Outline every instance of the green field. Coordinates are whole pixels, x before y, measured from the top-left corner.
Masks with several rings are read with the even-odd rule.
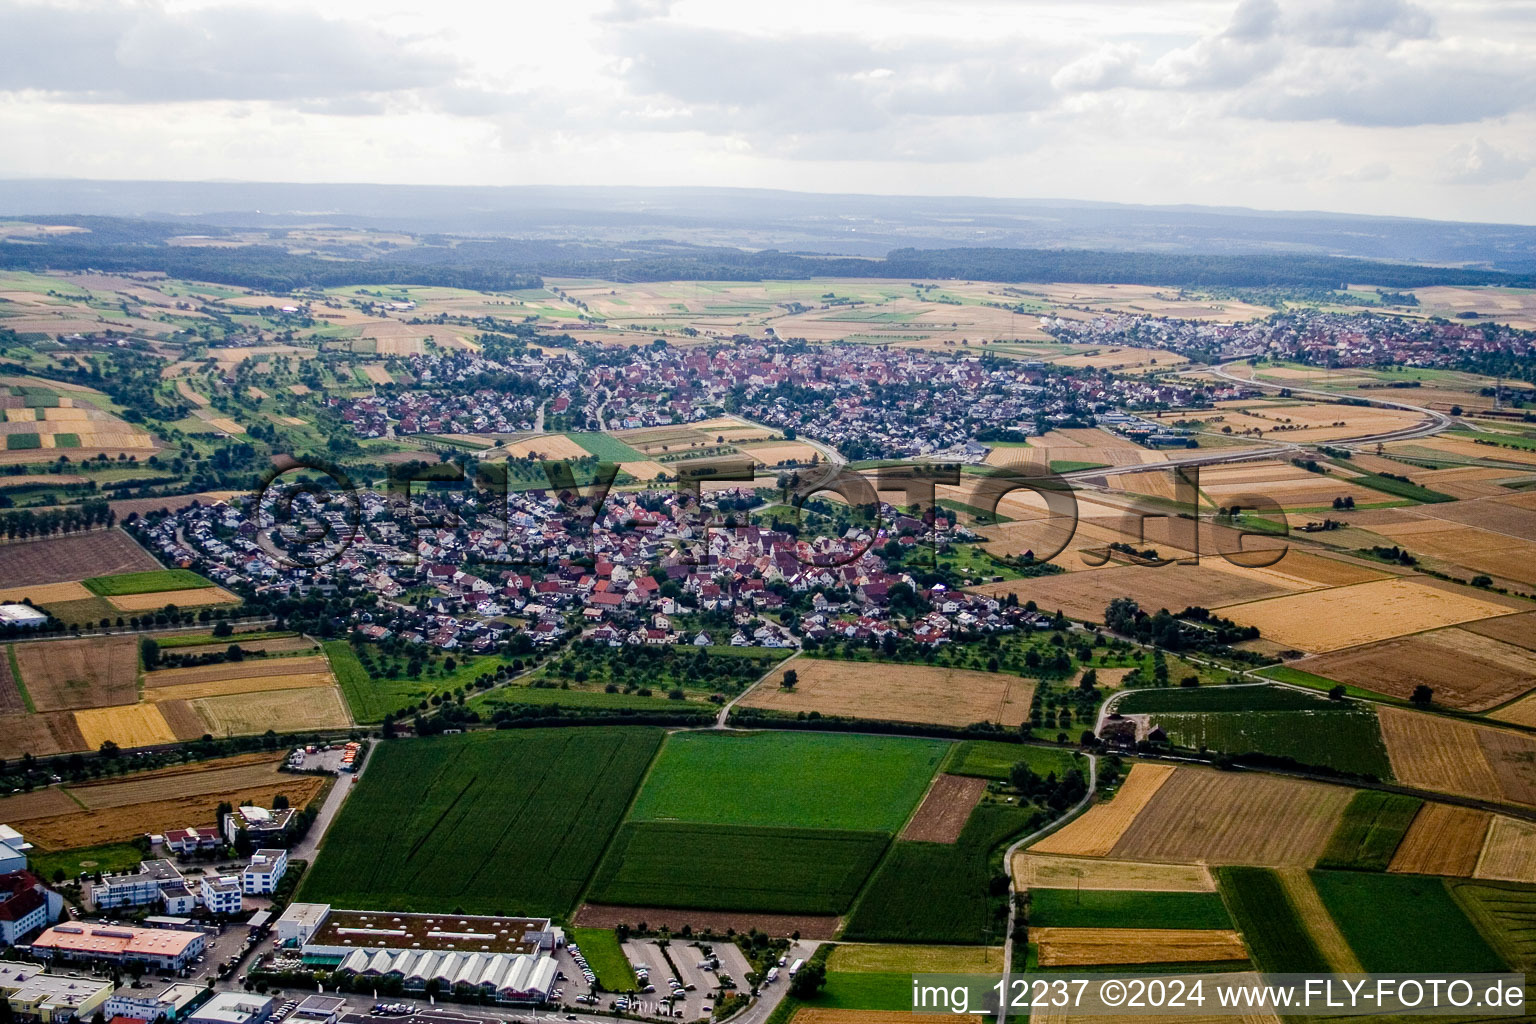
[[[1350,483],[1358,484],[1384,493],[1422,503],[1442,503],[1456,501],[1454,497],[1431,489],[1416,483],[1410,483],[1398,480],[1376,473],[1366,473],[1349,478]]]
[[[1179,747],[1238,755],[1260,753],[1291,758],[1300,763],[1383,779],[1391,778],[1391,769],[1377,716],[1370,710],[1353,704],[1347,713],[1320,711],[1284,711],[1154,714],[1149,721],[1163,729],[1172,743]]]
[[[963,944],[994,944],[1002,941],[1006,926],[1006,899],[989,895],[989,882],[1001,873],[1000,859],[992,856],[1001,844],[1044,823],[1047,814],[1033,809],[993,803],[977,805],[956,844],[897,841],[847,922],[843,937],[849,941]]]
[[[573,728],[484,732],[382,743],[329,832],[298,898],[364,909],[565,915],[573,908],[662,740],[662,731],[643,728]]]
[[[38,433],[18,433],[6,435],[6,444],[7,450],[32,450],[41,449],[42,443]]]
[[[100,872],[107,873],[136,869],[140,861],[145,859],[145,853],[133,844],[121,843],[59,851],[32,851],[29,855],[29,870],[45,881],[52,881],[57,871],[62,870],[67,878],[74,878],[83,872],[88,873]]]
[[[1536,966],[1536,887],[1509,882],[1462,880],[1447,880],[1446,885],[1454,898],[1481,933],[1512,969],[1530,973]]]
[[[903,825],[950,746],[944,741],[807,732],[694,733],[670,735],[630,814],[634,820],[795,828],[894,831]]]
[[[104,597],[120,596],[211,587],[216,584],[200,575],[187,569],[163,569],[96,577],[82,581],[83,585],[94,594]]]
[[[1050,889],[1031,889],[1028,923],[1033,927],[1088,927],[1206,929],[1228,929],[1234,926],[1220,895],[1212,892],[1177,892]]]
[[[1364,790],[1356,793],[1347,807],[1345,813],[1317,864],[1319,868],[1376,871],[1385,870],[1423,801],[1406,795]]]
[[[597,978],[598,984],[608,991],[619,992],[631,991],[638,985],[632,966],[626,957],[614,931],[606,929],[572,927],[569,931],[570,940],[578,946]]]
[[[594,901],[624,905],[767,912],[834,914],[844,912],[884,852],[890,838],[882,832],[773,828],[645,822],[626,823],[602,866],[588,896]]]
[[[825,988],[813,998],[799,1001],[800,1005],[831,1009],[878,1010],[909,1015],[913,1006],[912,973],[828,971]]]
[[[1220,890],[1230,912],[1251,952],[1253,961],[1262,970],[1269,972],[1329,973],[1330,966],[1309,934],[1288,896],[1278,875],[1272,870],[1254,867],[1222,867],[1215,870]]]
[[[1009,779],[1012,765],[1024,761],[1041,777],[1054,773],[1059,779],[1080,760],[1071,750],[985,740],[966,740],[957,743],[944,763],[942,770],[948,774],[978,777],[1005,781]]]
[[[1311,876],[1323,902],[1367,972],[1474,972],[1503,970],[1505,966],[1452,898],[1443,879],[1427,876],[1325,871],[1314,871]]]
[[[1236,686],[1179,687],[1133,690],[1114,705],[1115,710],[1123,714],[1136,714],[1163,712],[1292,711],[1343,711],[1352,708],[1348,703],[1331,701],[1283,687],[1242,685]]]
[[[627,444],[606,433],[568,433],[567,437],[592,455],[605,462],[620,462],[645,461],[647,457]]]

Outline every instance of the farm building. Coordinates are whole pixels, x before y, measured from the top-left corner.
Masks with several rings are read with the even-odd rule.
[[[97,925],[86,923],[63,923],[47,930],[32,943],[32,953],[46,960],[57,959],[101,960],[122,964],[140,963],[156,969],[179,970],[204,950],[207,940],[202,932]]]
[[[89,978],[71,974],[49,974],[36,964],[0,961],[0,995],[13,1015],[20,1019],[37,1021],[41,1024],[60,1024],[77,1019],[87,1019],[112,996],[114,985],[110,979]]]
[[[13,626],[25,628],[31,628],[40,627],[46,624],[48,620],[47,614],[36,609],[29,605],[16,603],[0,604],[0,626]]]
[[[16,871],[0,876],[0,946],[15,945],[25,937],[58,919],[63,909],[62,897],[44,886],[38,878],[26,871]]]

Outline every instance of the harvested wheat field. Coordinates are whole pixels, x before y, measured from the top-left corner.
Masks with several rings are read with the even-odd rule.
[[[1536,739],[1526,734],[1496,728],[1477,728],[1477,740],[1499,784],[1499,796],[1504,800],[1515,803],[1536,806]]]
[[[547,434],[509,443],[504,450],[509,458],[526,458],[530,456],[539,460],[560,460],[585,458],[590,453],[564,434]]]
[[[1055,928],[1030,928],[1029,940],[1038,945],[1039,963],[1042,967],[1085,965],[1142,964],[1192,962],[1247,961],[1248,953],[1238,933],[1232,930],[1173,929]]]
[[[212,665],[164,669],[146,673],[146,689],[150,689],[195,683],[216,682],[298,674],[321,673],[329,674],[329,662],[323,655],[303,657],[288,657],[223,663]]]
[[[1438,581],[1402,577],[1260,600],[1224,608],[1223,614],[1242,625],[1257,626],[1265,638],[1308,652],[1328,652],[1470,621],[1508,614],[1512,608],[1481,596],[1471,588],[1437,585]]]
[[[1270,776],[1231,773],[1180,766],[1157,792],[1109,852],[1118,859],[1194,863],[1275,866],[1312,866],[1325,847],[1353,793],[1348,788]]]
[[[138,649],[136,640],[130,636],[18,643],[13,647],[22,682],[39,712],[134,704],[137,700]]]
[[[290,690],[331,686],[334,681],[330,673],[301,673],[287,675],[244,677],[235,679],[145,688],[144,699],[156,703],[183,700],[188,701],[204,698],[238,694]]]
[[[1378,705],[1377,711],[1394,776],[1406,785],[1442,792],[1491,800],[1499,800],[1500,788],[1478,738],[1479,727],[1469,723]]]
[[[119,528],[43,540],[0,544],[0,578],[10,588],[35,584],[79,580],[95,576],[158,569],[163,567],[146,550]]]
[[[1163,566],[1123,565],[1040,578],[1016,580],[972,588],[977,592],[997,597],[1016,592],[1021,602],[1029,598],[1045,611],[1061,610],[1071,617],[1101,623],[1106,606],[1115,598],[1129,596],[1150,612],[1163,607],[1175,611],[1194,605],[1214,609],[1235,605],[1234,611],[1264,605],[1262,599],[1287,594],[1294,590],[1214,559],[1208,559],[1194,566],[1172,564]]]
[[[222,604],[239,604],[240,598],[221,587],[207,587],[107,597],[108,602],[120,611],[127,612],[152,611],[158,610],[172,603],[179,608],[193,608]]]
[[[170,829],[213,825],[220,802],[270,807],[274,796],[286,795],[293,807],[303,807],[315,798],[329,781],[319,776],[284,775],[258,786],[139,803],[37,819],[29,822],[26,829],[28,838],[44,849],[68,849],[134,840],[148,832],[160,832]]]
[[[1138,763],[1133,766],[1119,789],[1110,801],[1094,804],[1085,813],[1031,847],[1031,852],[1101,857],[1110,853],[1141,812],[1176,772],[1171,766]]]
[[[1536,651],[1536,611],[1496,617],[1467,624],[1464,628],[1472,632]]]
[[[1484,846],[1474,872],[1474,877],[1531,883],[1536,882],[1536,823],[1495,815],[1491,823]]]
[[[57,583],[0,588],[0,603],[19,602],[27,599],[39,606],[45,606],[51,603],[91,599],[94,595],[79,582],[61,582]]]
[[[81,807],[60,787],[46,788],[0,798],[0,821],[12,824],[34,818],[77,812]]]
[[[141,773],[115,780],[68,786],[70,794],[88,809],[95,810],[177,798],[229,792],[263,786],[295,777],[278,772],[285,759],[283,754],[259,753],[188,764]]]
[[[1196,892],[1216,890],[1214,880],[1206,866],[1195,864],[1186,865],[1122,861],[1081,857],[1046,855],[1031,850],[1015,854],[1012,866],[1016,887],[1020,889],[1076,889],[1122,891]]]
[[[1389,872],[1470,877],[1476,869],[1492,816],[1490,812],[1426,801],[1415,816],[1388,867]]]
[[[1003,964],[1003,948],[999,946],[947,946],[886,944],[840,943],[828,958],[827,966],[830,971],[847,972],[955,973],[988,973],[1001,971]]]
[[[1492,720],[1517,725],[1536,728],[1536,692],[1496,710],[1488,712],[1487,717]]]
[[[667,472],[666,468],[659,464],[651,461],[629,461],[619,463],[619,468],[625,473],[639,480],[653,480]]]
[[[331,686],[289,690],[201,698],[187,702],[208,724],[208,732],[216,736],[261,734],[270,729],[279,732],[346,728],[352,724],[338,690]]]
[[[790,1020],[790,1024],[890,1024],[893,1012],[884,1010],[841,1009],[801,1006]],[[959,1022],[963,1024],[986,1024],[991,1019],[983,1014],[925,1013],[915,1013],[904,1010],[900,1012],[898,1020],[915,1024],[943,1024],[947,1022]]]
[[[1296,667],[1330,679],[1405,699],[1420,685],[1432,687],[1437,703],[1467,711],[1483,711],[1511,700],[1536,687],[1536,653],[1462,628],[1452,627],[1353,648],[1301,661]]]
[[[740,449],[761,465],[774,468],[782,463],[806,464],[822,461],[818,450],[807,444],[796,442],[778,444],[750,445]]]
[[[792,691],[778,685],[783,672],[764,681],[741,701],[742,706],[766,708],[786,712],[815,711],[829,715],[962,726],[986,720],[1014,727],[1027,719],[1035,684],[1019,676],[922,665],[879,664],[801,657],[784,666],[797,672],[798,682]]]
[[[25,713],[0,715],[0,758],[13,759],[29,754],[40,757],[60,753],[81,751],[88,749],[71,711],[35,714]]]
[[[973,809],[986,791],[987,779],[940,774],[935,779],[924,799],[899,837],[904,840],[953,844],[957,841]]]
[[[75,720],[88,749],[96,749],[109,740],[124,748],[147,746],[176,742],[177,738],[156,707],[150,704],[95,708],[75,712]]]

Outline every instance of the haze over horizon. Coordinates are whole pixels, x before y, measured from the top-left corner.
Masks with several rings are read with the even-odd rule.
[[[323,15],[297,2],[72,3],[26,1],[0,9],[0,34],[24,41],[0,69],[0,178],[471,185],[732,186],[880,196],[1058,197],[1063,200],[1365,214],[1535,225],[1536,71],[1527,57],[1536,38],[1536,2],[1383,0],[1182,0],[1172,3],[847,2],[831,5],[788,0],[768,10],[697,0],[576,0],[557,9],[444,0],[428,10],[406,0],[330,3]]]

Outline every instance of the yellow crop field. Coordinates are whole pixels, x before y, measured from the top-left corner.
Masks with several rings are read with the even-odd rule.
[[[1391,872],[1470,877],[1476,869],[1492,817],[1490,812],[1427,801],[1420,808],[1387,868]]]
[[[1498,815],[1491,822],[1483,849],[1473,874],[1477,878],[1515,881],[1528,883],[1536,879],[1536,823],[1529,822]]]
[[[27,586],[0,588],[0,603],[17,602],[27,599],[40,606],[45,606],[49,603],[91,599],[94,595],[79,582],[64,582],[62,583],[38,584]]]
[[[763,466],[773,467],[783,462],[789,462],[803,464],[822,460],[819,452],[810,445],[796,442],[777,444],[749,445],[740,449]]]
[[[535,459],[548,460],[582,459],[590,454],[574,441],[562,434],[545,434],[510,443],[504,448],[507,456],[513,458],[528,458],[531,454]]]
[[[219,682],[298,674],[329,673],[329,662],[323,655],[248,660],[184,668],[162,669],[146,674],[146,689],[183,685],[192,683]]]
[[[132,612],[162,609],[168,604],[174,604],[180,608],[192,608],[210,605],[239,603],[239,598],[223,588],[209,587],[108,597],[108,602],[121,611]]]
[[[1419,578],[1395,578],[1271,598],[1226,607],[1222,613],[1240,624],[1256,626],[1266,638],[1307,652],[1325,652],[1510,613],[1512,607],[1483,598],[1471,589],[1432,584]]]
[[[1478,727],[1468,723],[1378,705],[1378,714],[1393,773],[1404,784],[1439,792],[1497,800],[1500,793],[1498,782],[1478,740]]]
[[[1014,727],[1027,719],[1035,683],[1017,676],[922,665],[872,664],[860,662],[800,657],[783,667],[796,672],[799,680],[792,691],[781,688],[782,671],[762,683],[742,700],[741,705],[790,712],[817,711],[823,714],[877,719],[957,725],[991,721]]]
[[[111,741],[124,748],[153,745],[176,742],[177,738],[164,718],[153,704],[132,705],[98,708],[76,711],[73,716],[88,749],[98,749],[104,742]]]
[[[334,678],[326,673],[299,673],[269,676],[251,676],[225,680],[152,687],[146,687],[143,699],[153,702],[194,699],[234,694],[300,689],[331,686]]]
[[[1342,973],[1363,973],[1364,969],[1323,902],[1310,876],[1305,869],[1299,867],[1279,868],[1277,874],[1284,889],[1308,934],[1312,937],[1332,971]]]
[[[990,973],[1000,971],[1003,966],[1003,948],[999,946],[938,946],[846,943],[838,945],[826,962],[829,970],[843,972],[958,973]]]
[[[1309,867],[1315,863],[1337,825],[1353,793],[1347,788],[1272,776],[1240,774],[1180,766],[1160,788],[1109,852],[1117,859],[1195,863]]]
[[[1021,889],[1045,888],[1126,891],[1198,892],[1215,890],[1214,879],[1204,865],[1192,864],[1187,865],[1138,862],[1040,854],[1037,849],[1016,853],[1013,862],[1013,873],[1017,887]]]
[[[1175,929],[1055,928],[1030,928],[1029,939],[1038,944],[1039,962],[1042,967],[1085,965],[1137,964],[1231,961],[1247,961],[1248,952],[1237,932],[1232,930]]]
[[[327,686],[201,698],[188,703],[208,724],[208,731],[215,736],[260,734],[270,729],[280,732],[305,730],[346,728],[352,722],[336,687]]]
[[[1139,763],[1134,765],[1117,793],[1107,802],[1096,804],[1079,817],[1031,847],[1032,852],[1088,856],[1105,856],[1111,852],[1139,814],[1176,772],[1171,766]]]

